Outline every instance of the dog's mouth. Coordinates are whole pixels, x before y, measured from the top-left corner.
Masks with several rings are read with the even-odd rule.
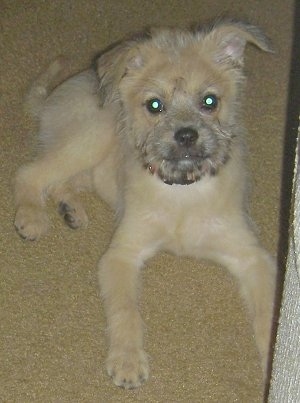
[[[155,175],[166,184],[171,185],[189,185],[199,181],[204,175],[209,174],[213,175],[216,171],[213,167],[211,163],[209,158],[200,158],[188,156],[183,157],[185,158],[175,159],[164,159],[159,162],[147,163],[145,166],[152,175]]]
[[[160,170],[159,170],[153,165],[149,164],[148,167],[149,172],[153,175],[156,174],[165,184],[172,185],[176,184],[179,185],[187,185],[192,184],[199,180],[201,178],[196,176],[193,172],[189,173],[187,173],[185,177],[183,176],[178,176],[178,175],[172,178],[170,176],[166,177],[163,176]]]
[[[165,142],[159,141],[154,143],[146,144],[141,155],[144,167],[153,175],[157,177],[166,184],[171,185],[190,185],[201,180],[205,176],[215,176],[223,165],[226,164],[230,157],[231,142],[232,136],[223,130],[222,133],[220,130],[219,136],[206,136],[207,139],[194,144],[180,144],[169,142]],[[204,137],[205,132],[201,134]]]

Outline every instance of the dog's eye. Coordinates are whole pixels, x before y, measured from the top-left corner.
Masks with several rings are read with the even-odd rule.
[[[216,109],[218,105],[218,100],[215,94],[207,94],[202,100],[201,109],[205,111],[210,112]]]
[[[156,114],[161,112],[164,110],[164,106],[161,100],[157,98],[155,98],[148,100],[146,103],[147,110],[152,114]]]

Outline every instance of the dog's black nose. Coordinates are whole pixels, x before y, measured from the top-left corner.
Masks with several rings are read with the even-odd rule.
[[[176,131],[174,135],[174,137],[178,145],[186,147],[190,147],[191,146],[197,141],[198,137],[198,132],[194,129],[190,127],[184,127],[186,128],[181,128]]]

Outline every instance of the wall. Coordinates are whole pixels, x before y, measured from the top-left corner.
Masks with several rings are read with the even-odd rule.
[[[290,230],[289,249],[282,304],[280,315],[279,326],[275,350],[275,354],[269,399],[269,403],[286,403],[300,402],[300,177],[299,154],[299,146],[296,154],[293,199],[293,217]],[[299,130],[298,132],[298,146],[299,144]]]

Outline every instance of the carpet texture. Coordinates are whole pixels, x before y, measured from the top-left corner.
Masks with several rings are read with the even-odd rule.
[[[143,273],[141,308],[146,327],[145,347],[150,357],[151,373],[149,381],[140,390],[126,391],[115,387],[105,373],[104,362],[106,355],[105,321],[96,278],[97,261],[107,246],[113,229],[113,213],[91,193],[83,196],[91,223],[86,230],[71,231],[61,222],[53,207],[49,205],[52,227],[46,236],[37,243],[23,242],[13,229],[14,212],[11,184],[16,168],[32,158],[36,127],[22,112],[23,97],[31,81],[58,55],[63,54],[70,58],[70,74],[86,67],[96,52],[126,34],[149,25],[170,25],[181,26],[223,15],[240,18],[261,26],[272,39],[276,50],[274,55],[265,54],[251,47],[246,50],[247,92],[245,103],[245,123],[249,131],[248,140],[250,152],[249,165],[253,175],[252,214],[259,228],[262,242],[275,256],[277,252],[281,168],[293,17],[293,1],[269,0],[232,1],[228,0],[175,0],[169,1],[97,0],[0,0],[0,7],[0,165],[1,258],[0,369],[0,402],[7,402],[259,402],[263,399],[259,363],[251,326],[233,280],[223,269],[207,263],[161,254],[150,261]]]

